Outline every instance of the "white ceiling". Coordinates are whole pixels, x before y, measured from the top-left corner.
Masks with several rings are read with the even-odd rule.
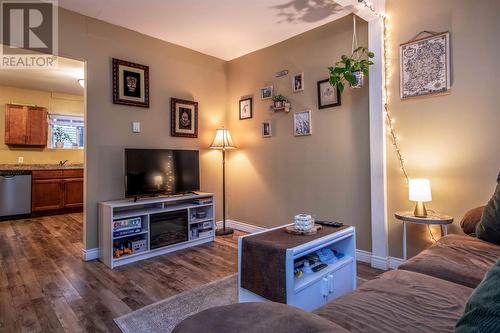
[[[92,17],[207,54],[226,60],[233,59],[284,40],[349,14],[332,0],[140,0],[59,0],[59,6]]]
[[[0,69],[0,85],[30,89],[79,95],[84,95],[84,90],[78,82],[78,79],[84,78],[84,62],[61,57],[58,57],[58,67],[54,69],[19,69],[15,70],[11,69]]]

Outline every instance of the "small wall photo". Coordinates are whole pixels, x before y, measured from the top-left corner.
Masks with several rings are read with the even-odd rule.
[[[239,118],[240,120],[251,119],[253,116],[252,102],[252,98],[244,98],[239,101]]]
[[[299,73],[292,76],[292,90],[295,94],[295,92],[299,92],[304,90],[304,73]]]
[[[272,129],[271,120],[266,120],[261,123],[261,131],[262,137],[267,138],[272,136]]]
[[[297,136],[302,136],[311,135],[312,133],[311,110],[306,110],[308,111],[303,111],[294,113],[294,135]]]
[[[338,106],[342,105],[341,104],[341,95],[338,87],[335,87],[330,84],[329,79],[325,79],[317,82],[318,108],[321,109]]]
[[[260,89],[260,96],[261,100],[264,100],[271,99],[273,95],[273,86],[271,85],[272,86],[267,86]]]

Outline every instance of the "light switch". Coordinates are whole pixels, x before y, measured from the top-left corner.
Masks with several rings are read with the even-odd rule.
[[[133,122],[132,125],[132,131],[135,133],[140,133],[140,122]]]

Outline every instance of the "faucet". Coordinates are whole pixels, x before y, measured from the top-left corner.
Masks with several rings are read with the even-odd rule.
[[[67,160],[63,161],[59,161],[59,166],[62,167],[69,161]]]

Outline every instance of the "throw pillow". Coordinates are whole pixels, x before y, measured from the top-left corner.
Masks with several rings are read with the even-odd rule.
[[[492,197],[489,201],[484,210],[481,218],[481,222],[476,226],[476,236],[482,240],[486,241],[500,245],[500,172],[497,180],[497,184],[495,192]]]
[[[466,212],[460,223],[460,225],[462,229],[465,234],[470,235],[474,234],[477,225],[481,220],[482,214],[485,207],[486,206],[482,206],[474,208]]]
[[[467,302],[463,316],[459,320],[456,325],[455,333],[483,333],[500,332],[500,302],[497,301],[500,299],[500,259],[487,273],[483,280],[474,291]]]

